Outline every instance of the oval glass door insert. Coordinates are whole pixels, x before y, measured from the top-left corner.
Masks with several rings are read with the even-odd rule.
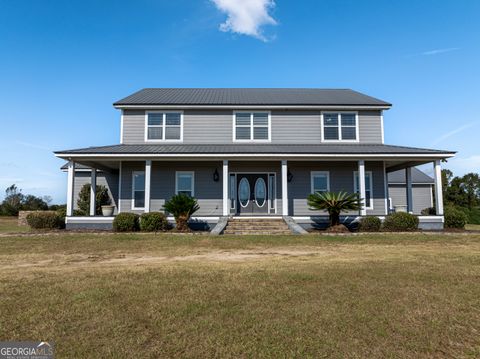
[[[249,182],[247,178],[244,177],[240,180],[239,185],[238,192],[238,196],[240,204],[242,207],[246,207],[248,205],[250,197],[250,186]]]
[[[259,207],[263,207],[266,201],[266,184],[263,178],[258,178],[256,181],[254,190],[256,203]]]

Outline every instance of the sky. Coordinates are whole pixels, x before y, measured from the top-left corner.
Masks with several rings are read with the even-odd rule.
[[[66,175],[59,170],[63,161],[54,157],[52,151],[119,143],[120,111],[113,108],[112,103],[144,87],[284,87],[351,88],[392,103],[394,107],[384,113],[385,143],[390,144],[459,151],[456,158],[443,165],[458,175],[473,171],[480,172],[480,117],[478,108],[480,95],[480,0],[406,0],[400,1],[382,0],[177,0],[173,1],[151,0],[121,1],[99,0],[0,0],[0,199],[5,188],[14,183],[26,193],[51,196],[54,203],[64,203],[66,196]]]

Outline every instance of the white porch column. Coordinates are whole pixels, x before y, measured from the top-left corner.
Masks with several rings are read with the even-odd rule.
[[[68,164],[67,190],[67,208],[66,215],[69,216],[73,216],[74,200],[74,191],[75,169],[75,162],[74,162],[70,160]]]
[[[386,165],[384,160],[383,164],[384,184],[385,205],[385,215],[388,215],[390,212],[389,190],[388,185],[388,174],[386,170]]]
[[[223,185],[223,216],[228,216],[229,214],[229,207],[230,209],[229,202],[228,193],[229,173],[228,160],[223,160],[223,171],[222,175]]]
[[[366,195],[365,174],[365,161],[363,160],[359,160],[358,163],[358,182],[360,194],[361,200],[362,198],[362,205],[360,211],[360,215],[362,216],[366,216]]]
[[[412,171],[411,167],[407,167],[406,170],[406,192],[407,212],[409,213],[413,213],[413,200],[412,179]]]
[[[286,160],[282,160],[281,164],[282,190],[282,213],[284,216],[288,216],[289,212],[288,207],[288,169],[287,162]]]
[[[145,200],[144,212],[146,213],[150,212],[150,207],[151,187],[151,171],[152,161],[150,160],[146,160],[145,165]]]
[[[439,215],[444,215],[443,198],[442,183],[441,168],[441,164],[440,160],[436,160],[434,163],[434,169],[435,191],[435,202],[436,214]]]
[[[97,171],[94,167],[91,170],[91,180],[90,185],[91,183],[90,190],[90,216],[95,216],[96,214],[96,186],[97,180],[96,182],[97,175]]]

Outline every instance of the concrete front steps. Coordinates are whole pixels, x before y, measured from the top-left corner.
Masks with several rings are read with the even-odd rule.
[[[288,226],[283,219],[258,218],[252,219],[233,218],[229,219],[226,227],[223,232],[224,235],[291,235],[292,233]]]

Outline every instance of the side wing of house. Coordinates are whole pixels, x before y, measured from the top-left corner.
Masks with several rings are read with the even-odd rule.
[[[412,168],[412,186],[413,208],[413,214],[421,214],[422,210],[429,208],[434,207],[433,193],[434,179],[429,176],[417,168]],[[398,170],[400,171],[395,171],[388,174],[388,192],[390,205],[391,209],[407,206],[407,191],[405,170]]]

